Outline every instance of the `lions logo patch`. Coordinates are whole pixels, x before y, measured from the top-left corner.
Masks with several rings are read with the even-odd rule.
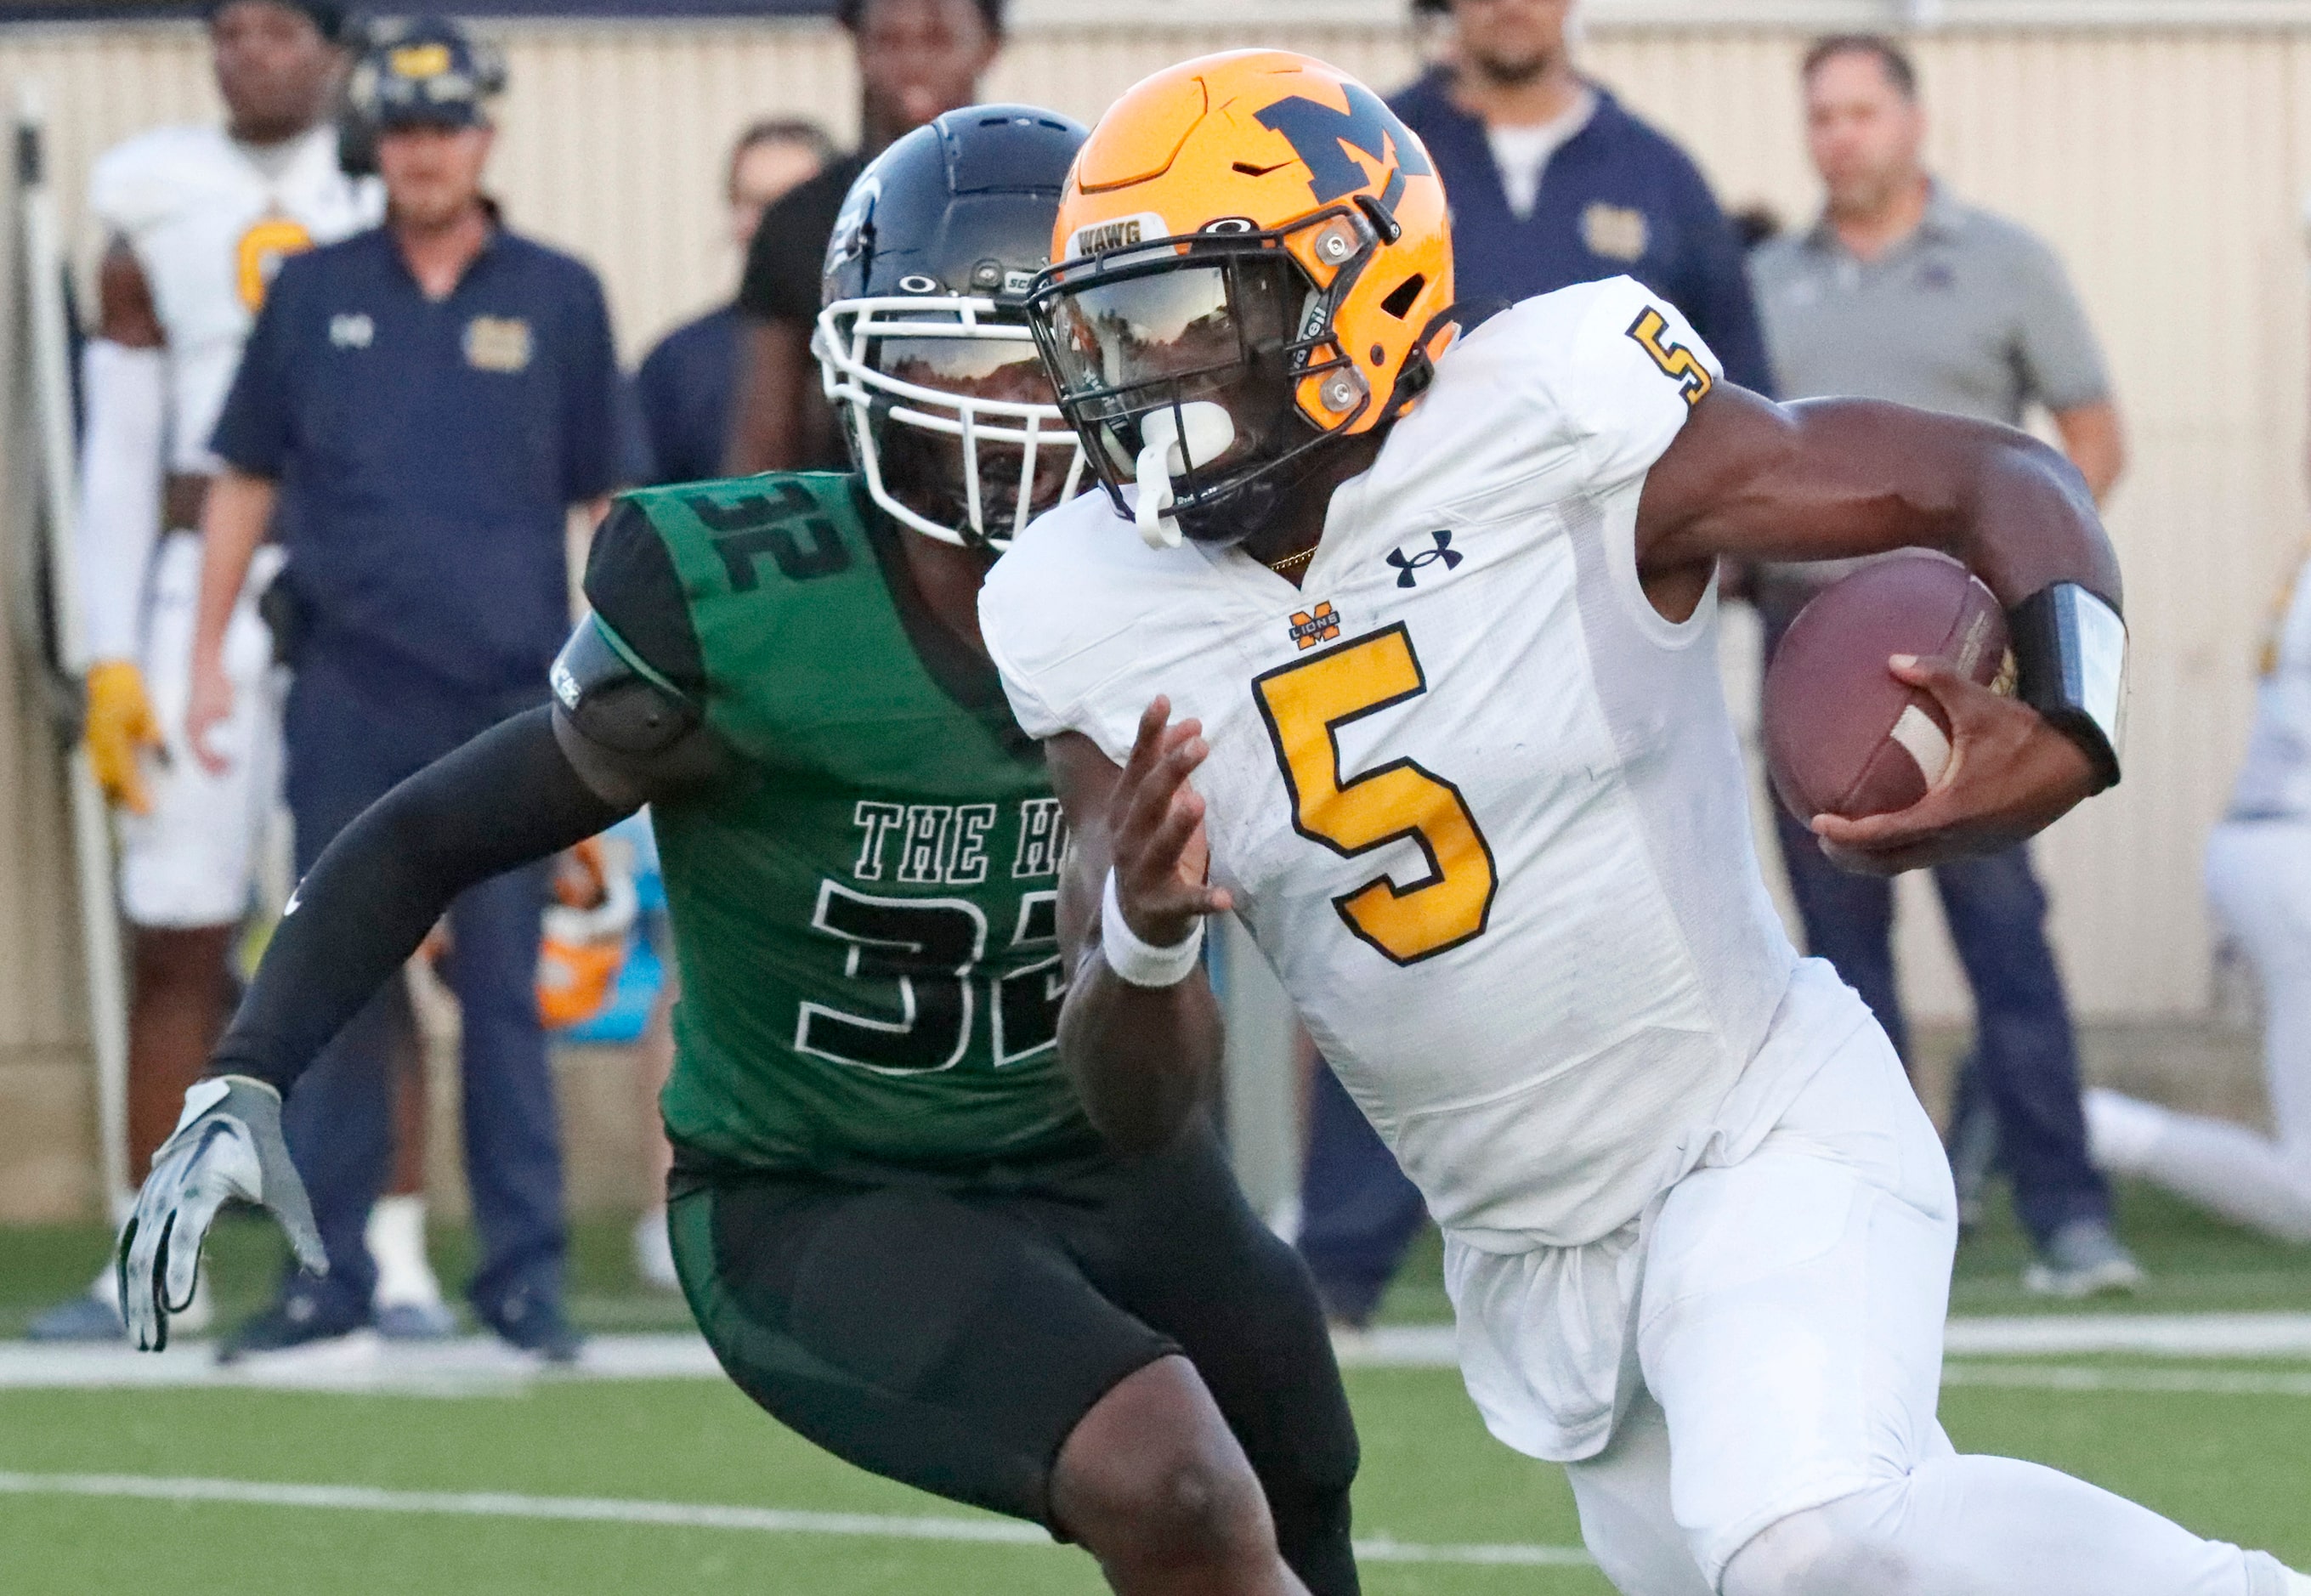
[[[475,370],[505,373],[519,372],[529,365],[534,349],[530,326],[524,318],[476,316],[467,323],[462,343],[467,363]]]
[[[1289,618],[1289,636],[1302,651],[1339,637],[1341,630],[1340,620],[1330,601],[1322,601],[1314,606],[1312,610],[1294,613]]]

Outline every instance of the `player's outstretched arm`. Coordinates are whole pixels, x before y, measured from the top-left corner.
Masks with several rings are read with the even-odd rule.
[[[1143,714],[1132,754],[1121,770],[1081,734],[1065,733],[1047,744],[1054,786],[1071,829],[1060,904],[1060,937],[1071,978],[1060,1025],[1060,1054],[1096,1129],[1123,1152],[1147,1152],[1168,1143],[1214,1092],[1222,1051],[1218,1009],[1199,959],[1203,920],[1232,907],[1230,894],[1208,885],[1203,801],[1188,781],[1208,752],[1197,720],[1171,721],[1169,701],[1158,696]]]
[[[1866,399],[1822,399],[1778,404],[1722,382],[1707,393],[1648,474],[1638,512],[1638,563],[1650,589],[1684,578],[1705,582],[1715,560],[1801,561],[1839,559],[1923,545],[1963,560],[2010,608],[2058,581],[2078,582],[2116,607],[2123,598],[2119,566],[2084,479],[2059,451],[2016,429]]]
[[[2113,702],[2095,709],[2067,702],[2080,640],[2065,632],[2080,607],[2102,607],[2112,630],[2123,598],[2118,563],[2083,478],[2056,450],[2013,429],[1872,401],[1836,399],[1779,405],[1722,383],[1703,398],[1647,476],[1637,516],[1637,560],[1647,593],[1667,615],[1689,613],[1718,561],[1802,561],[1842,558],[1921,546],[1942,550],[1967,563],[2010,611],[2023,673],[2021,699],[2001,697],[1934,660],[1889,660],[1892,674],[1934,694],[1952,726],[1953,757],[1940,781],[1909,809],[1862,820],[1820,815],[1813,824],[1829,855],[1849,868],[1882,875],[1997,850],[2030,836],[2117,778]]]
[[[458,894],[508,869],[545,858],[601,831],[633,808],[598,794],[562,750],[549,710],[540,708],[498,726],[404,782],[354,820],[332,842],[296,891],[231,1025],[212,1056],[209,1077],[187,1094],[186,1117],[160,1155],[124,1229],[118,1255],[123,1311],[140,1347],[154,1351],[165,1345],[169,1313],[187,1300],[196,1256],[219,1204],[229,1196],[258,1201],[279,1215],[308,1268],[320,1260],[304,1194],[280,1137],[279,1103],[316,1054],[404,964]]]
[[[152,806],[141,757],[164,742],[142,674],[138,635],[146,573],[161,528],[168,374],[165,336],[142,267],[128,245],[116,238],[99,266],[99,328],[83,353],[82,374],[86,413],[81,455],[81,512],[75,526],[79,586],[89,656],[83,734],[94,775],[109,799],[136,814],[149,813]]]

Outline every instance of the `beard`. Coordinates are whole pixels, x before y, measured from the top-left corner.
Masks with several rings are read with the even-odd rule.
[[[1828,210],[1836,216],[1872,216],[1887,209],[1903,186],[1900,175],[1877,170],[1848,174],[1840,181],[1827,184]]]
[[[1539,79],[1554,64],[1555,53],[1543,50],[1522,59],[1487,55],[1471,56],[1467,62],[1470,68],[1492,86],[1504,89],[1524,87]]]

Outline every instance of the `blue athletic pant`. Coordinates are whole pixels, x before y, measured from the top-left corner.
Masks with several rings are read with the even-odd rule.
[[[546,1048],[536,1000],[536,976],[549,867],[540,864],[492,879],[459,896],[448,914],[451,946],[443,972],[462,1008],[462,1099],[466,1164],[483,1250],[468,1296],[485,1322],[500,1326],[534,1304],[559,1304],[567,1242],[558,1125]],[[301,652],[285,716],[288,785],[301,876],[339,830],[392,786],[529,702],[449,693],[437,686],[384,680],[372,664],[309,647]],[[289,1096],[283,1117],[289,1147],[310,1193],[332,1270],[324,1286],[365,1310],[376,1278],[362,1233],[390,1170],[395,1017],[390,994],[380,994],[327,1048]]]
[[[1360,1326],[1369,1319],[1426,1217],[1423,1199],[1328,1065],[1319,1060],[1311,1087],[1308,1148],[1302,1186],[1302,1224],[1298,1244],[1330,1318]]]
[[[1969,1088],[1986,1097],[1997,1123],[2001,1164],[2010,1176],[2018,1215],[2035,1241],[2043,1243],[2059,1226],[2079,1218],[2108,1219],[2107,1184],[2088,1158],[2075,1036],[2062,978],[2045,931],[2046,900],[2025,844],[1995,855],[1937,867],[1932,872],[1951,937],[1974,995],[1977,1012]],[[1810,832],[1776,807],[1782,850],[1810,953],[1827,959],[1871,1008],[1906,1061],[1909,1057],[1906,1023],[1897,988],[1891,938],[1895,899],[1890,880],[1844,872],[1827,860]]]

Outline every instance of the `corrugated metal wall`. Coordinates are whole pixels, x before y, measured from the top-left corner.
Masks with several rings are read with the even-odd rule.
[[[2134,464],[2111,512],[2126,559],[2138,650],[2129,782],[2058,829],[2045,845],[2061,943],[2083,1010],[2108,1016],[2193,1011],[2204,1002],[2209,959],[2197,859],[2244,735],[2256,626],[2301,528],[2306,332],[2301,202],[2311,175],[2311,30],[1947,31],[1919,41],[1940,169],[1960,192],[2028,221],[2069,260],[2108,347],[2132,435]],[[768,112],[815,114],[842,135],[856,119],[848,50],[830,31],[766,25],[566,25],[508,30],[513,74],[495,180],[516,223],[585,255],[603,270],[628,350],[726,292],[736,265],[722,239],[716,190],[725,144],[746,119]],[[1802,36],[1791,31],[1600,26],[1586,45],[1592,71],[1694,150],[1729,203],[1764,199],[1795,219],[1813,205],[1792,83]],[[74,1044],[78,1030],[59,822],[39,740],[12,689],[0,747],[0,1067]],[[158,27],[104,31],[19,29],[0,36],[0,83],[31,78],[45,85],[71,222],[81,227],[77,186],[97,150],[143,126],[214,114],[201,39],[190,30]],[[1416,67],[1409,37],[1390,28],[1039,29],[1016,39],[989,85],[993,95],[1042,101],[1087,119],[1138,75],[1202,49],[1282,42],[1316,52],[1387,87]],[[1910,914],[1905,946],[1922,1009],[1958,1013],[1963,999],[1929,915]]]

